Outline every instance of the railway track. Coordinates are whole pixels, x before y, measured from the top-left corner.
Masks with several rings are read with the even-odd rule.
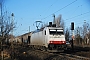
[[[44,60],[90,60],[90,58],[79,56],[71,54],[63,53],[54,53],[45,51],[35,50],[31,52],[29,51],[28,54],[30,52],[30,56],[32,53],[34,57],[36,55],[39,59]]]
[[[50,51],[45,51],[45,50],[44,51],[43,50],[33,50],[34,53],[35,53],[35,55],[38,55],[38,57],[40,57],[42,60],[48,60],[49,58],[50,60],[90,60],[90,58],[87,58],[87,57],[82,57],[83,56],[73,55],[73,54],[67,54],[68,53],[58,52],[58,53],[53,53],[53,51],[51,52]],[[42,55],[42,57],[39,56]],[[32,53],[33,54],[33,53]],[[42,55],[43,54],[43,55]],[[43,58],[43,59],[42,59]]]
[[[61,53],[57,55],[61,56],[59,57],[63,57],[67,59],[68,60],[90,60],[90,58],[79,56],[71,54]]]

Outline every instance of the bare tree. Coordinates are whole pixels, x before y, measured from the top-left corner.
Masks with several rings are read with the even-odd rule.
[[[82,27],[76,27],[75,30],[75,39],[77,44],[82,44]]]
[[[65,29],[65,27],[64,24],[65,26],[63,19],[62,20],[62,15],[59,15],[59,16],[55,18],[55,16],[54,14],[53,24],[56,24],[56,27],[61,27]]]
[[[56,24],[56,27],[60,27],[61,17],[61,15],[59,15],[56,19],[54,14],[53,18],[54,16],[53,24]]]
[[[84,40],[84,43],[87,44],[88,33],[89,25],[90,24],[86,23],[86,20],[83,25],[83,33],[82,31],[83,35],[82,36]]]
[[[2,12],[2,8],[3,2],[2,1],[4,0],[0,1],[1,7],[1,16],[0,17],[1,17],[0,21],[1,21],[0,27],[1,27],[0,33],[1,37],[1,41],[2,40],[4,41],[6,37],[7,38],[10,34],[10,32],[11,32],[14,27],[15,29],[15,25],[16,24],[12,24],[11,19],[12,18],[11,13],[10,15],[7,11],[3,10]],[[11,26],[13,25],[13,27]],[[2,38],[3,38],[4,39],[2,39]]]
[[[88,34],[89,42],[90,44],[90,27],[89,25]]]

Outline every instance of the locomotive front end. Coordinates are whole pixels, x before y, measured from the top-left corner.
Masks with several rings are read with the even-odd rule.
[[[48,43],[49,41],[48,48],[51,50],[55,50],[53,49],[58,50],[62,50],[66,49],[66,43],[65,36],[63,32],[63,29],[61,28],[56,28],[54,29],[49,29],[49,39]]]

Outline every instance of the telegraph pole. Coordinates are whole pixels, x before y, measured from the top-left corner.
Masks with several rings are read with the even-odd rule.
[[[12,28],[11,33],[11,59],[15,58],[14,57],[14,46],[13,45],[14,41],[13,30],[14,18],[14,13],[12,13],[11,16],[12,20],[11,18],[11,30]]]
[[[11,29],[12,40],[13,42],[13,28],[14,18],[14,14],[12,12],[11,17],[12,15],[11,25],[12,31]]]
[[[14,13],[12,13],[11,16],[12,16],[11,25],[12,30],[11,31],[11,36],[12,34],[11,38],[12,42],[13,43],[13,29],[14,17]],[[13,46],[12,47],[13,49]],[[12,44],[12,45],[13,45],[13,44]]]
[[[55,14],[53,14],[54,19],[53,20],[53,24],[55,24]]]
[[[30,25],[29,27],[29,33],[30,31]]]

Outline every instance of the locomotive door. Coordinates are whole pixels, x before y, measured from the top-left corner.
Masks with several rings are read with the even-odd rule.
[[[44,41],[44,45],[46,45],[46,31],[45,29]]]
[[[23,42],[23,36],[22,38],[22,44]]]
[[[45,29],[44,41],[45,46],[47,47],[47,34]]]
[[[30,44],[30,42],[31,36],[28,36],[28,40],[27,43]]]

